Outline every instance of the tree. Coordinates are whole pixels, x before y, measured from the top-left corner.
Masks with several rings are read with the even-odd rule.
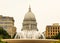
[[[1,41],[0,39],[0,43],[6,43],[8,42]]]
[[[60,32],[55,36],[51,36],[51,38],[50,37],[46,37],[46,39],[56,39],[60,39]]]
[[[15,38],[16,32],[12,38],[13,40]]]
[[[55,37],[55,39],[60,39],[60,31]]]
[[[60,40],[56,41],[50,42],[53,43],[60,43]]]
[[[3,38],[4,39],[8,39],[12,37],[6,32],[8,31],[5,31],[1,26],[0,29],[0,39]]]

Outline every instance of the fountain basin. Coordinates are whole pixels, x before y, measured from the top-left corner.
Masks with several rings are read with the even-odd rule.
[[[52,39],[2,39],[2,41],[5,41],[9,43],[50,43],[55,41],[59,41],[58,40]]]

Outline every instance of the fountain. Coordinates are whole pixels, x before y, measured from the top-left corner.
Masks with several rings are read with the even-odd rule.
[[[25,15],[23,22],[23,26],[21,30],[21,32],[16,34],[15,39],[44,39],[45,38],[43,34],[40,34],[40,33],[37,28],[37,23],[34,15],[31,10],[30,6],[29,5],[29,10]]]
[[[41,33],[37,31],[21,31],[20,33],[16,34],[15,39],[45,39],[44,35],[43,34],[39,34]]]

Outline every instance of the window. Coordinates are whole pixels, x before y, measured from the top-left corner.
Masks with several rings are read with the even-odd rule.
[[[59,33],[59,30],[58,31]]]
[[[53,31],[54,33],[54,30]]]
[[[57,33],[57,30],[56,31]]]
[[[54,36],[54,33],[53,34]]]
[[[47,34],[50,35],[50,33]]]
[[[58,29],[59,31],[59,26]]]
[[[51,34],[52,36],[52,33]]]

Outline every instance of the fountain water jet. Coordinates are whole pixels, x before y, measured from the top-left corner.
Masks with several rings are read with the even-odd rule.
[[[40,33],[37,28],[37,24],[34,14],[32,12],[30,7],[29,6],[29,10],[25,15],[23,22],[23,26],[20,33],[19,34],[17,33],[15,37],[15,39],[43,39],[45,37],[41,34]]]

